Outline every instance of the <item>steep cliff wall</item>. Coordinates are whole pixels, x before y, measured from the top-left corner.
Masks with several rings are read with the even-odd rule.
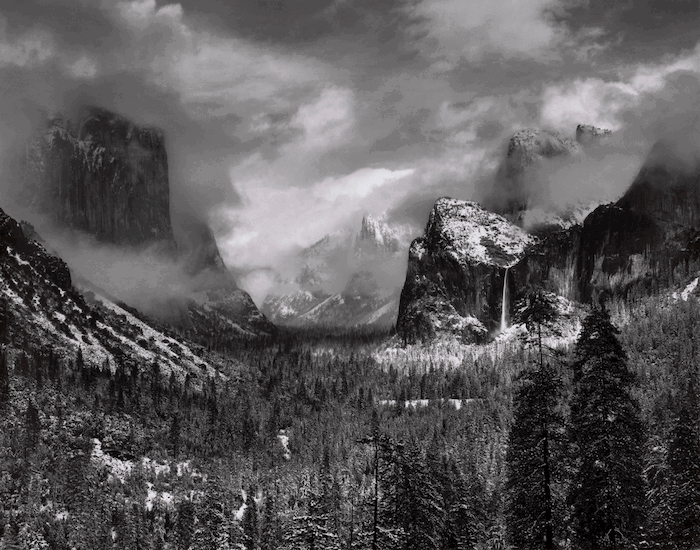
[[[534,238],[501,216],[490,212],[473,202],[442,198],[433,207],[424,236],[414,240],[410,247],[406,280],[401,295],[397,326],[397,330],[407,342],[431,339],[440,334],[449,334],[467,342],[478,342],[488,337],[489,333],[498,328],[501,314],[505,271],[518,264],[535,242]]]
[[[137,246],[159,243],[167,251],[174,252],[175,247],[170,218],[170,195],[167,158],[164,136],[160,130],[138,127],[123,117],[93,107],[80,118],[77,126],[60,118],[51,121],[47,130],[29,145],[23,164],[23,200],[63,225],[83,231],[109,243]]]
[[[397,328],[407,342],[448,334],[471,342],[496,331],[501,315],[504,267],[509,266],[508,290],[514,305],[533,287],[540,287],[573,301],[598,302],[611,296],[642,297],[679,282],[700,269],[700,169],[687,158],[680,158],[663,142],[653,148],[647,161],[624,195],[617,203],[599,206],[579,225],[564,229],[551,226],[535,235],[522,234],[519,252],[505,260],[498,258],[503,248],[496,245],[490,258],[478,258],[475,252],[480,241],[500,242],[513,236],[513,225],[503,218],[485,211],[473,203],[441,198],[435,205],[424,236],[414,241],[410,251],[406,281],[402,293]],[[580,140],[604,138],[609,133],[591,127],[579,128]]]
[[[200,338],[225,334],[249,335],[272,332],[275,328],[257,309],[249,295],[239,288],[223,262],[212,232],[206,223],[193,216],[181,215],[182,229],[175,244],[170,212],[170,187],[165,139],[160,129],[140,127],[121,116],[98,108],[90,108],[74,123],[58,117],[49,122],[47,129],[29,144],[21,164],[23,202],[50,217],[61,226],[79,230],[110,244],[162,253],[182,281],[182,295],[161,298],[156,291],[149,303],[149,313],[178,327],[195,333]],[[132,307],[141,308],[144,304],[130,303]]]

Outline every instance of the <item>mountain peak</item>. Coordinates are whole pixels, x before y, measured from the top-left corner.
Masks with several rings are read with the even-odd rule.
[[[579,124],[576,129],[576,142],[583,144],[587,144],[595,140],[609,137],[612,133],[610,129],[599,128],[592,125]]]
[[[576,141],[571,138],[563,137],[556,132],[537,128],[527,128],[514,133],[509,142],[507,156],[514,169],[521,169],[530,164],[537,161],[543,157],[549,158],[561,155],[571,155],[579,152],[579,147]]]
[[[367,214],[363,217],[360,231],[357,236],[356,241],[356,247],[358,253],[368,252],[368,246],[372,248],[372,252],[383,251],[387,253],[396,253],[401,247],[400,241],[397,234],[397,231],[388,225],[384,217],[376,218],[370,214]]]

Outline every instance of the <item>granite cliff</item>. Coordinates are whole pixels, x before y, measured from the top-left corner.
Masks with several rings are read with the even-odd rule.
[[[60,117],[51,120],[46,131],[40,134],[28,145],[22,172],[23,201],[65,226],[86,232],[100,240],[114,244],[137,246],[159,243],[167,251],[174,251],[175,247],[170,216],[170,196],[167,155],[164,136],[159,129],[138,127],[125,118],[101,109],[91,108],[75,123]]]
[[[149,314],[154,314],[182,329],[204,336],[213,331],[247,335],[270,332],[275,328],[257,309],[249,295],[239,288],[222,260],[213,233],[206,223],[192,214],[181,214],[177,240],[171,219],[170,186],[165,135],[159,129],[142,127],[117,114],[95,107],[85,110],[75,122],[58,116],[50,120],[45,131],[40,132],[29,142],[20,162],[21,188],[20,202],[52,220],[57,226],[85,233],[102,242],[138,253],[156,254],[179,272],[186,289],[180,297],[163,301],[151,300]]]
[[[397,329],[406,342],[432,339],[445,334],[468,342],[480,341],[497,332],[503,312],[503,297],[510,296],[504,315],[514,314],[515,304],[535,285],[575,302],[601,302],[613,296],[641,297],[681,282],[700,268],[700,168],[685,157],[679,158],[671,144],[657,143],[628,189],[617,202],[598,206],[580,222],[567,227],[553,225],[532,233],[524,231],[510,219],[488,212],[474,203],[444,199],[438,200],[433,209],[424,236],[414,240],[410,249],[406,280],[401,297]],[[544,151],[554,150],[561,154],[574,149],[558,145],[569,142],[539,138],[540,133],[527,133],[510,142],[518,150],[519,167],[542,160],[536,157]],[[577,133],[578,143],[606,137],[609,132],[586,126],[578,126]]]

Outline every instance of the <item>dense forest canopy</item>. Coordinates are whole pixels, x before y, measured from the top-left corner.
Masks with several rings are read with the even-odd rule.
[[[398,339],[391,334],[360,331],[289,330],[267,338],[230,342],[224,351],[245,366],[229,378],[194,381],[163,375],[157,362],[147,365],[125,361],[113,370],[91,367],[80,352],[68,361],[46,348],[24,349],[8,315],[4,314],[0,390],[2,413],[0,436],[1,548],[331,549],[336,548],[456,549],[469,548],[690,548],[698,543],[698,469],[700,450],[696,353],[700,316],[694,299],[672,303],[662,295],[639,305],[609,303],[609,310],[589,310],[577,341],[566,349],[549,349],[537,335],[552,329],[547,308],[529,307],[530,340],[455,366],[435,356],[430,362],[379,363],[375,351]]]

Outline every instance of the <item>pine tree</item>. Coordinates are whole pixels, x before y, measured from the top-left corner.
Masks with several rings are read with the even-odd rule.
[[[676,548],[683,549],[696,548],[700,543],[700,416],[700,410],[695,383],[695,375],[691,377],[681,401],[678,414],[672,431],[668,454],[669,477],[668,484],[670,519],[671,544]]]
[[[8,365],[7,351],[5,347],[0,353],[0,413],[8,409],[10,401],[10,377]]]
[[[181,422],[179,410],[173,414],[173,415],[169,433],[170,444],[172,448],[173,456],[176,460],[180,454],[181,436]]]
[[[178,550],[189,550],[192,543],[195,527],[195,507],[191,500],[182,500],[177,505],[177,517],[175,525],[176,537],[177,546]]]
[[[514,396],[514,423],[510,431],[506,458],[508,477],[506,484],[507,502],[507,532],[511,543],[518,548],[535,547],[553,548],[555,525],[561,523],[555,516],[555,488],[558,484],[557,467],[562,457],[564,433],[564,419],[558,407],[563,386],[559,375],[545,360],[545,347],[543,341],[543,330],[550,333],[558,315],[553,300],[539,288],[528,294],[520,316],[527,326],[531,345],[536,349],[537,359],[519,375],[519,383]]]
[[[192,550],[224,549],[229,547],[230,523],[230,511],[227,507],[228,500],[224,493],[220,477],[216,473],[212,473],[207,481],[207,487],[202,499],[196,508],[196,517],[195,528],[192,539]]]
[[[3,535],[0,539],[0,550],[19,550],[23,548],[20,542],[18,532],[18,526],[13,522],[5,525],[3,532]]]
[[[30,399],[27,408],[25,418],[25,431],[26,435],[25,446],[25,454],[33,452],[38,444],[39,443],[41,426],[40,421],[39,412],[35,404],[33,399]]]
[[[254,497],[254,492],[253,487],[249,488],[248,497],[246,501],[246,507],[242,519],[242,526],[244,534],[245,545],[248,550],[253,550],[257,548],[259,539],[257,504]]]
[[[328,526],[328,516],[320,511],[318,494],[310,494],[307,514],[298,515],[293,518],[291,527],[284,537],[282,548],[286,550],[340,550],[341,546],[338,536]]]
[[[564,425],[563,417],[558,408],[562,387],[562,383],[555,369],[546,364],[541,367],[537,365],[527,369],[519,376],[519,383],[514,396],[514,422],[509,435],[506,459],[508,473],[506,485],[507,499],[507,525],[510,542],[517,548],[554,548],[555,527],[561,524],[561,518],[557,516],[556,495],[560,469],[556,467],[563,455]]]
[[[642,451],[646,439],[638,403],[632,394],[635,378],[627,367],[626,356],[617,338],[618,331],[612,324],[605,309],[595,309],[585,318],[575,349],[574,378],[569,435],[572,446],[574,473],[569,495],[575,536],[581,546],[592,549],[629,547],[636,539],[644,514],[645,486]]]
[[[280,530],[278,513],[275,499],[270,491],[266,496],[261,519],[260,538],[260,546],[261,550],[276,550],[279,544],[280,538]]]
[[[409,550],[414,547],[430,550],[439,548],[441,536],[444,527],[445,513],[442,504],[439,486],[431,476],[424,458],[418,448],[412,445],[397,444],[383,480],[386,487],[383,505],[384,511],[383,515],[388,521],[388,527],[398,528],[403,534],[403,548]]]

